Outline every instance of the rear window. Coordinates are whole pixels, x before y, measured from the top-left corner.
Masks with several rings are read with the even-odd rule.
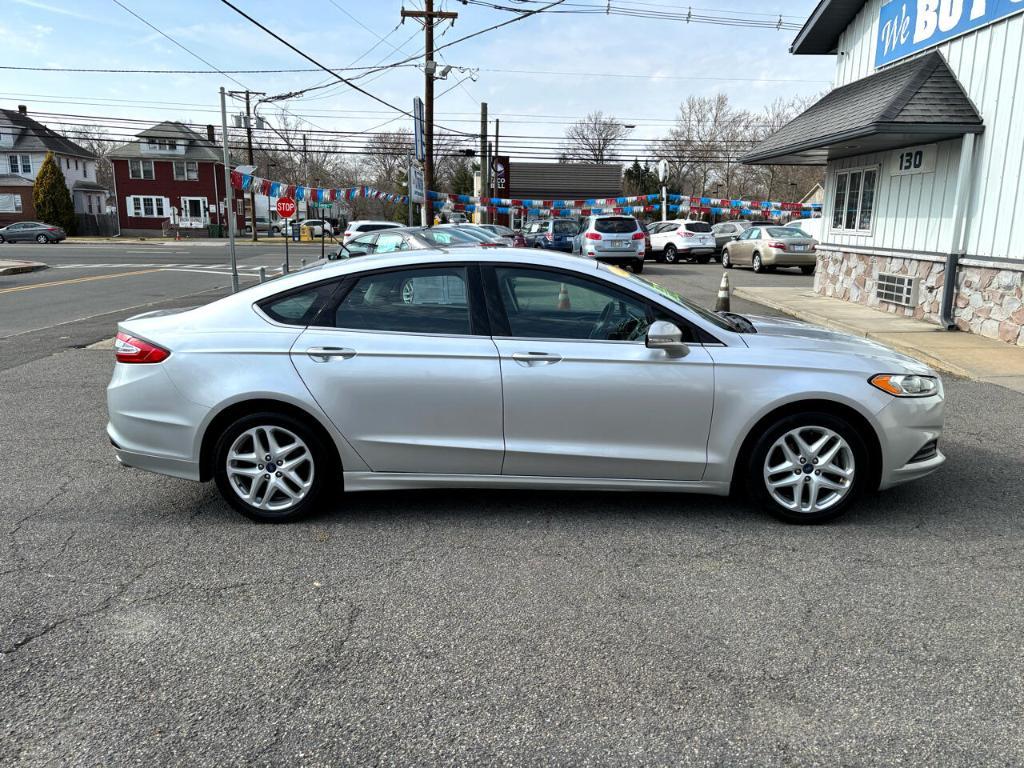
[[[578,225],[572,221],[555,221],[553,224],[553,234],[575,234],[578,229]]]
[[[629,217],[615,217],[613,218],[600,218],[595,221],[594,226],[595,230],[600,233],[609,233],[613,234],[632,233],[638,229],[637,221],[633,218]]]
[[[806,233],[796,227],[768,227],[763,230],[770,237],[794,238],[807,237]]]
[[[381,224],[364,224],[357,227],[356,231],[363,232],[370,232],[383,229],[396,228],[397,225]]]
[[[687,231],[698,233],[708,233],[712,232],[711,226],[705,222],[687,222],[684,226]]]

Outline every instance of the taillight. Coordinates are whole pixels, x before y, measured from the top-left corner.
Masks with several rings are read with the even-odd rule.
[[[343,236],[346,238],[349,238],[352,234],[351,232],[347,231],[346,231]]]
[[[146,341],[131,336],[119,331],[116,336],[114,345],[117,362],[126,363],[158,363],[170,357],[170,351]]]
[[[788,250],[787,249],[785,243],[779,242],[769,242],[769,247],[784,251]]]
[[[587,232],[585,235],[586,239],[595,240],[602,240],[602,234],[595,232]]]
[[[694,237],[693,233],[689,231],[684,228],[680,228],[677,232],[679,234],[685,237]]]
[[[632,239],[635,240],[643,240],[645,239],[645,235],[643,231],[637,231],[632,235]]]
[[[548,241],[550,242],[554,240],[554,236],[552,232],[548,232],[544,234],[544,238]]]

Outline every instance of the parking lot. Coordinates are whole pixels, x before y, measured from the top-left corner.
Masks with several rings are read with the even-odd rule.
[[[117,318],[137,311],[130,281],[147,281],[151,306],[198,303],[227,290],[223,274],[177,273],[158,264],[149,275],[44,287],[58,270],[0,279],[0,289],[38,284],[38,288],[1,295],[0,344],[0,434],[4,435],[0,517],[0,764],[311,765],[428,763],[518,765],[661,764],[777,766],[802,765],[1018,765],[1023,762],[1024,554],[1021,550],[1024,396],[989,385],[947,378],[946,467],[931,478],[868,498],[839,522],[820,527],[788,527],[729,498],[631,493],[394,492],[339,497],[333,510],[295,526],[256,526],[230,510],[212,487],[118,468],[103,430],[112,352],[79,347],[110,336]],[[722,271],[716,265],[648,265],[648,276],[711,306]],[[101,283],[121,286],[118,310],[59,312],[18,329],[23,312],[93,301]],[[810,284],[808,276],[732,271],[736,284]],[[650,420],[672,405],[630,397],[621,405]],[[14,311],[11,296],[32,296],[31,309]],[[734,311],[765,311],[739,301]]]

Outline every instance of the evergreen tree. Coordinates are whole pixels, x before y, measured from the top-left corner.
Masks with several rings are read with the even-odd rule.
[[[38,173],[33,188],[33,201],[37,217],[41,222],[62,227],[69,235],[74,233],[76,223],[73,202],[63,174],[52,152],[48,152]]]
[[[467,194],[472,195],[474,190],[474,178],[473,171],[468,162],[460,162],[455,169],[450,181],[451,192],[457,194]]]

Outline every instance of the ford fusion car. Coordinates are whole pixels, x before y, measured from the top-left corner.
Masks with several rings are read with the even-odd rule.
[[[675,491],[723,495],[741,489],[772,514],[791,522],[820,522],[844,512],[860,494],[925,476],[945,462],[938,446],[943,424],[943,383],[927,366],[876,343],[788,320],[713,313],[664,288],[609,264],[549,252],[474,248],[406,251],[333,262],[258,285],[198,309],[141,314],[118,325],[114,373],[108,388],[109,436],[121,464],[199,482],[214,480],[226,500],[244,515],[259,521],[288,521],[361,490],[467,487]]]

